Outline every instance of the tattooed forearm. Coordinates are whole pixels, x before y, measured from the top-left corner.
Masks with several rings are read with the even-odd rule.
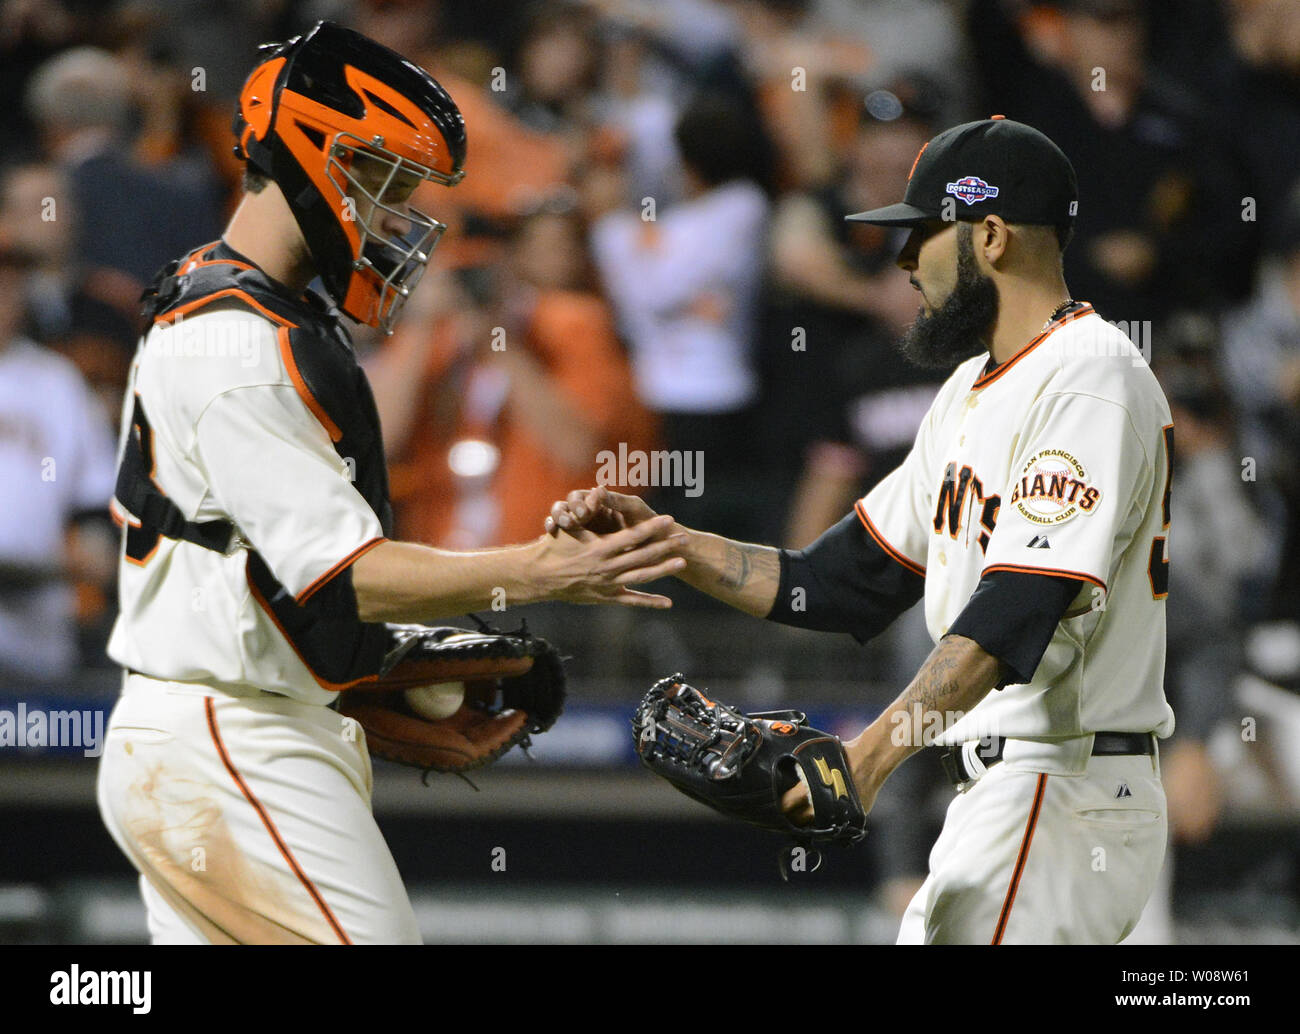
[[[859,791],[871,799],[890,774],[909,756],[930,743],[956,714],[964,714],[976,706],[998,682],[999,661],[987,653],[974,641],[960,636],[946,636],[938,643],[907,688],[856,738],[846,743]]]
[[[737,542],[707,533],[692,533],[692,543],[687,550],[688,568],[678,576],[683,580],[729,605],[752,615],[762,617],[771,611],[780,579],[780,562],[778,550],[772,547]]]
[[[955,697],[960,696],[963,686],[962,673],[963,663],[967,658],[973,642],[959,637],[941,639],[899,701],[900,706],[907,708],[917,704],[925,711],[950,711]]]
[[[912,728],[922,735],[904,737],[905,742],[897,745],[912,748],[931,742],[936,735],[982,700],[998,680],[999,662],[973,641],[959,636],[949,636],[940,641],[907,688],[885,713],[899,727]]]
[[[753,564],[753,555],[760,547],[728,542],[726,546],[724,569],[718,579],[720,585],[727,588],[743,588],[749,579]]]

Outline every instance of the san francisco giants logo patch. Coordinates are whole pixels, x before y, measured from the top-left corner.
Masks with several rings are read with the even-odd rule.
[[[1027,463],[1011,494],[1011,502],[1024,518],[1038,525],[1055,526],[1070,520],[1080,513],[1089,514],[1095,511],[1101,498],[1101,489],[1093,485],[1085,468],[1071,453],[1057,449],[1044,449],[1035,454]]]

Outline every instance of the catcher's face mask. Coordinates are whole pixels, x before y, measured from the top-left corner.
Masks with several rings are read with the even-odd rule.
[[[451,187],[463,177],[465,138],[463,117],[445,90],[422,69],[354,31],[323,21],[305,35],[267,48],[267,56],[246,81],[235,118],[236,153],[279,185],[304,237],[317,272],[339,308],[353,319],[391,333],[398,312],[419,278],[444,227],[434,218],[404,206],[414,187],[427,179]]]
[[[390,333],[397,314],[424,272],[433,249],[447,226],[406,203],[420,182],[431,179],[446,182],[436,171],[409,161],[373,141],[367,144],[344,132],[335,136],[327,162],[327,176],[337,192],[343,223],[352,223],[348,233],[352,263],[349,285],[360,304],[374,309],[374,317],[361,320]]]

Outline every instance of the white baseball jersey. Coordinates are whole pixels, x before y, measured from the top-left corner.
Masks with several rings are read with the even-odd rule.
[[[269,690],[309,703],[329,703],[336,696],[313,676],[252,590],[245,568],[249,545],[258,551],[277,579],[300,603],[383,537],[380,520],[350,480],[353,472],[332,445],[328,420],[299,377],[284,328],[248,310],[218,301],[179,321],[151,328],[135,358],[124,406],[120,458],[138,395],[151,429],[153,480],[190,521],[229,520],[239,529],[234,547],[224,555],[187,541],[159,536],[146,556],[136,559],[124,548],[120,570],[120,612],[107,649],[113,660],[157,679]],[[115,507],[119,522],[133,518]]]
[[[1030,682],[992,692],[937,741],[947,745],[993,735],[1022,739],[1066,738],[1103,730],[1171,734],[1175,720],[1163,692],[1172,437],[1172,422],[1165,398],[1140,352],[1125,335],[1084,305],[1055,321],[1023,349],[989,372],[984,354],[960,365],[940,391],[923,422],[908,459],[857,504],[858,515],[881,547],[925,580],[925,612],[929,631],[936,641],[947,633],[987,572],[1039,572],[1078,578],[1085,584],[1056,630]]]

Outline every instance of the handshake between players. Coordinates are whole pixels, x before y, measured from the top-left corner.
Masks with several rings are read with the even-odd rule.
[[[676,544],[677,565],[669,573],[736,609],[759,618],[766,618],[773,609],[781,578],[779,551],[773,547],[737,542],[709,533],[684,528],[674,522],[666,532],[664,541]],[[598,487],[570,492],[566,498],[555,502],[545,522],[546,533],[558,539],[573,537],[585,541],[590,535],[617,536],[663,519],[641,498]],[[845,743],[864,809],[869,810],[883,778],[874,778],[857,761],[858,740]],[[807,792],[798,785],[783,797],[783,808],[789,820],[803,826],[813,819],[813,808]]]

